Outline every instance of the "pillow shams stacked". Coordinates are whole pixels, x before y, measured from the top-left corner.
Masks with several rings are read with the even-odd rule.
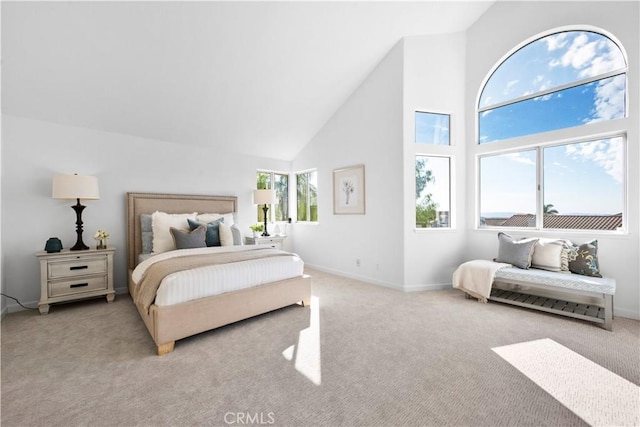
[[[152,214],[140,214],[141,228],[142,250],[142,254],[148,254],[152,253],[153,247],[153,241],[152,218]]]
[[[206,227],[202,225],[190,231],[186,231],[172,227],[170,227],[170,232],[173,238],[176,249],[186,249],[206,247],[205,239],[206,233]]]
[[[195,212],[191,214],[169,214],[157,211],[151,215],[152,219],[153,242],[152,249],[153,253],[161,253],[176,249],[170,230],[171,227],[185,231],[189,231],[188,219],[195,220],[196,216]]]
[[[225,221],[224,217],[220,217],[213,221],[206,223],[202,223],[195,220],[189,219],[187,221],[189,229],[194,230],[203,225],[206,227],[206,233],[205,242],[207,247],[217,246],[221,246],[219,231],[219,224]]]

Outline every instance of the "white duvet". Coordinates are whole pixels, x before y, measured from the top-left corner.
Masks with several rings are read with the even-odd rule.
[[[295,253],[288,256],[279,256],[203,267],[171,274],[166,277],[161,283],[156,296],[155,305],[164,306],[176,304],[205,297],[238,290],[295,277],[299,277],[303,274],[304,263]],[[155,255],[140,263],[134,270],[132,274],[132,279],[136,285],[140,282],[146,270],[156,262],[166,259],[196,254],[217,253],[233,251],[256,250],[260,247],[247,245],[175,250]]]

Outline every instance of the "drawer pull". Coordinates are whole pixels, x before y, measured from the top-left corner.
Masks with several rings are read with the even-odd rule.
[[[89,283],[81,283],[77,284],[74,284],[70,285],[70,288],[75,288],[84,287],[89,285]]]
[[[82,266],[76,266],[70,267],[70,270],[77,270],[88,269],[88,266],[86,265]]]

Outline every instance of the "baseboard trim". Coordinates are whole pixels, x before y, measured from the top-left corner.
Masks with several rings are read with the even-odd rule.
[[[115,288],[114,290],[116,294],[117,295],[128,294],[128,287],[117,287],[119,288]]]
[[[27,310],[27,308],[24,308],[20,306],[17,302],[10,302],[5,309],[7,313],[8,314]],[[22,304],[30,309],[34,309],[37,310],[39,301],[35,299],[35,301],[22,302]],[[3,314],[4,316],[4,311]]]
[[[445,283],[426,284],[408,285],[403,288],[407,292],[430,291],[447,290],[453,289],[452,284],[444,282]]]
[[[450,282],[430,284],[421,284],[405,286],[374,279],[369,277],[345,272],[312,264],[305,264],[313,269],[328,273],[347,278],[361,281],[367,283],[385,287],[406,292],[431,291],[452,289],[452,285]]]
[[[640,320],[640,313],[636,312],[635,311],[622,308],[616,308],[614,304],[614,311],[613,312],[615,317],[622,317],[636,320]],[[615,296],[614,298],[614,302],[615,304]]]
[[[320,266],[311,264],[305,263],[305,265],[313,269],[343,277],[360,281],[367,283],[385,287],[401,291],[404,291],[403,287],[396,284],[391,283],[370,278],[370,277],[354,274]]]

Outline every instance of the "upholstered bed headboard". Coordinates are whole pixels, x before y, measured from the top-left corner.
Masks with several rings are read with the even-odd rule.
[[[204,213],[220,213],[220,214],[237,212],[237,196],[229,196],[187,195],[154,193],[140,193],[128,192],[127,197],[127,266],[130,271],[136,266],[139,255],[142,251],[142,236],[140,214],[151,214],[156,211],[171,213],[189,213],[193,212]]]

